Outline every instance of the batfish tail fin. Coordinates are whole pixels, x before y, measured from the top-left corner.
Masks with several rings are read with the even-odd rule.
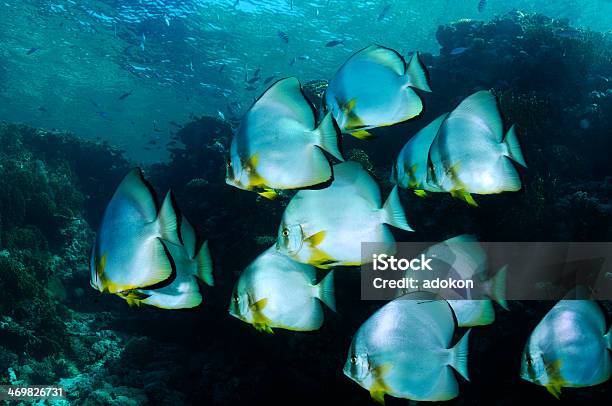
[[[384,204],[382,209],[383,217],[383,223],[388,224],[401,229],[408,231],[414,231],[407,222],[406,216],[399,197],[398,190],[397,186],[395,186]]]
[[[452,360],[450,365],[464,378],[469,381],[468,368],[468,353],[469,341],[468,341],[470,330],[466,333],[452,349],[453,355]]]
[[[331,309],[336,312],[335,294],[334,283],[334,277],[333,275],[334,271],[330,271],[316,286],[317,292],[317,297]]]
[[[210,253],[207,240],[202,245],[196,257],[197,265],[197,277],[206,284],[210,286],[214,286],[213,267],[212,259]]]
[[[330,112],[321,120],[318,126],[314,131],[317,137],[317,145],[340,161],[345,161],[340,150],[340,142],[339,131]]]

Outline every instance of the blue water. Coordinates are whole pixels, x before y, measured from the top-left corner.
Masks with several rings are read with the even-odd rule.
[[[532,0],[488,0],[480,13],[477,0],[388,1],[297,0],[261,1],[236,0],[216,1],[39,1],[3,0],[0,6],[0,56],[0,118],[44,127],[71,130],[83,138],[108,140],[128,152],[136,161],[152,161],[166,158],[164,151],[147,151],[142,148],[151,139],[163,138],[173,127],[168,121],[185,122],[191,115],[240,116],[264,87],[260,81],[254,90],[246,90],[245,79],[259,68],[263,78],[296,75],[304,82],[315,79],[329,79],[339,65],[353,52],[375,42],[394,48],[404,54],[416,50],[437,54],[439,49],[435,36],[437,26],[461,19],[487,20],[516,8],[524,12],[539,12],[553,18],[569,20],[572,25],[602,32],[612,31],[612,2],[605,0],[570,0],[547,2]],[[345,40],[344,45],[329,48],[324,45],[331,40]],[[134,93],[121,102],[117,98],[130,90]],[[287,34],[288,44],[278,37],[279,30]],[[38,48],[34,53],[26,55],[33,48]]]

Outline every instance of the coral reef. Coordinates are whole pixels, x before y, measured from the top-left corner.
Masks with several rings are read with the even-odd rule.
[[[31,129],[27,127],[0,123],[0,291],[0,384],[56,384],[79,374],[80,370],[112,352],[118,353],[117,337],[111,344],[101,349],[100,333],[92,323],[101,318],[98,314],[78,313],[95,306],[95,298],[85,294],[89,280],[88,260],[93,234],[85,217],[90,209],[97,219],[104,202],[113,191],[114,176],[122,176],[127,166],[127,161],[116,151],[107,146],[82,141],[66,133]]]

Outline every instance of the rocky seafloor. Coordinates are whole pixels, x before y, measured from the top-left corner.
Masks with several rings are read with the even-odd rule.
[[[118,297],[102,296],[89,287],[88,257],[95,228],[115,187],[132,164],[111,146],[84,141],[70,134],[0,123],[0,384],[60,384],[67,390],[69,403],[81,405],[142,405],[304,403],[372,404],[368,393],[341,374],[352,333],[381,303],[360,301],[359,274],[354,268],[336,270],[338,313],[327,312],[324,326],[317,332],[299,333],[278,330],[274,335],[263,334],[227,314],[230,292],[240,271],[275,239],[277,225],[289,195],[272,202],[224,184],[224,152],[231,136],[231,123],[206,116],[185,124],[177,135],[183,145],[171,151],[171,161],[143,169],[160,194],[171,186],[184,213],[193,221],[202,237],[209,239],[215,264],[216,287],[203,289],[204,305],[193,311],[165,311],[149,308],[131,309]],[[385,196],[388,192],[391,161],[411,134],[476,90],[491,88],[499,98],[506,123],[516,123],[529,168],[521,172],[524,186],[520,192],[476,197],[481,207],[474,208],[443,194],[423,199],[402,191],[402,199],[415,234],[397,233],[401,240],[439,241],[461,233],[473,233],[482,241],[610,241],[612,237],[612,164],[612,39],[605,35],[571,28],[566,21],[515,12],[489,22],[461,21],[438,28],[437,37],[442,49],[439,56],[422,55],[430,71],[433,93],[424,95],[427,110],[421,119],[375,131],[379,137],[369,143],[344,137],[345,154],[367,165],[378,176]],[[473,330],[470,339],[470,382],[460,381],[460,396],[448,404],[515,404],[519,402],[558,403],[545,389],[520,380],[518,375],[521,350],[531,330],[553,303],[512,302],[508,313],[498,308],[496,323]],[[577,404],[610,402],[612,382],[589,388],[563,390],[562,402]],[[317,81],[306,88],[316,104],[316,94],[326,84]],[[387,404],[401,404],[402,400],[387,398]]]

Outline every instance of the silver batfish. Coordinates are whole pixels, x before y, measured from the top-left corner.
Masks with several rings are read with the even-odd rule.
[[[254,190],[269,198],[275,197],[275,189],[293,189],[310,187],[330,181],[332,177],[331,165],[323,151],[327,152],[342,162],[343,158],[338,148],[338,131],[330,114],[324,117],[316,127],[314,108],[303,94],[300,83],[296,78],[291,77],[277,81],[254,103],[242,121],[239,128],[232,141],[226,172],[226,183],[244,190]]]
[[[280,328],[297,331],[310,331],[319,329],[323,322],[323,311],[320,301],[335,310],[333,270],[329,273],[316,285],[316,270],[311,266],[299,263],[278,252],[275,247],[271,247],[263,253],[244,270],[234,288],[229,309],[231,315],[253,325],[256,329],[272,333],[272,328]]]
[[[469,330],[455,346],[450,346],[455,328],[452,312],[448,304],[443,300],[409,299],[410,294],[404,297],[396,299],[382,307],[361,326],[353,338],[344,368],[344,374],[369,391],[373,398],[383,404],[385,395],[421,401],[441,401],[455,398],[458,394],[458,384],[452,368],[468,380],[467,358]]]
[[[412,231],[407,222],[396,188],[393,189],[386,202],[382,205],[379,187],[365,169],[357,162],[345,162],[334,166],[335,177],[331,186],[321,190],[306,190],[298,192],[288,204],[283,215],[278,234],[277,247],[281,252],[300,262],[320,267],[360,265],[362,261],[361,254],[361,242],[382,243],[381,253],[393,254],[395,250],[395,240],[387,225],[391,225],[407,231]]]
[[[422,99],[412,88],[430,91],[426,69],[419,59],[418,53],[414,53],[408,66],[400,55],[394,50],[377,45],[372,45],[357,52],[346,61],[331,80],[324,96],[324,103],[328,111],[333,115],[342,131],[359,138],[368,138],[372,135],[366,130],[378,127],[389,126],[418,116],[423,109]]]
[[[606,332],[605,317],[598,304],[589,300],[571,300],[565,299],[558,302],[540,322],[535,328],[528,340],[522,356],[520,374],[523,379],[544,387],[553,395],[559,399],[562,387],[583,387],[596,385],[608,380],[612,372],[612,359],[608,350],[612,350],[612,328]]]
[[[181,245],[177,229],[177,216],[169,193],[158,211],[154,193],[144,179],[140,169],[134,169],[128,173],[119,185],[105,211],[97,233],[90,262],[91,286],[102,292],[115,293],[152,286],[166,280],[176,273],[170,253],[164,241]]]
[[[525,167],[526,165],[513,125],[504,136],[502,119],[495,96],[490,91],[479,91],[464,99],[443,121],[430,147],[428,161],[427,183],[433,185],[465,201],[471,205],[477,206],[471,194],[493,194],[508,191],[518,191],[521,187],[521,180],[511,160]]]

